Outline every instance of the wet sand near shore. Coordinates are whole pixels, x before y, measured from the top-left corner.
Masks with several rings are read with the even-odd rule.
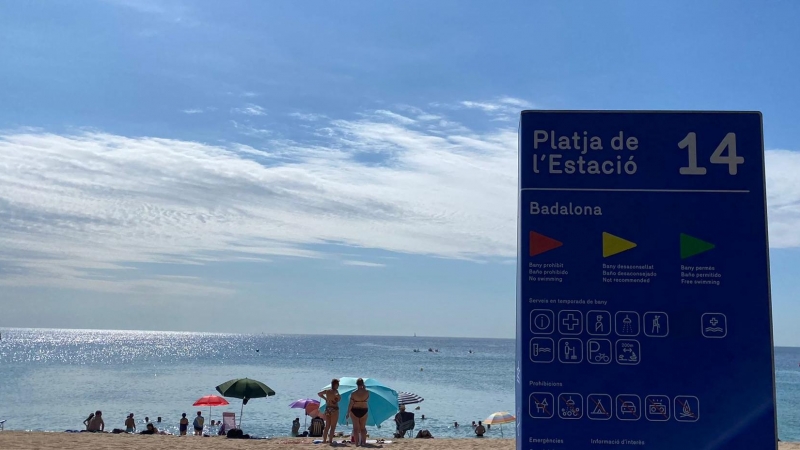
[[[190,436],[181,437],[175,436],[117,435],[111,434],[22,432],[0,431],[0,449],[19,450],[76,450],[81,449],[104,450],[212,450],[283,449],[295,447],[300,448],[331,448],[327,445],[313,444],[309,439],[285,438],[274,438],[267,440],[239,440],[220,437],[203,438]],[[513,439],[435,439],[394,439],[392,444],[369,444],[365,448],[377,448],[411,450],[512,450],[516,447]],[[779,450],[800,450],[800,443],[780,443]],[[335,448],[356,448],[352,445],[339,445]]]

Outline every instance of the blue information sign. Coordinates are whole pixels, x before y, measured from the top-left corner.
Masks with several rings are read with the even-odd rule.
[[[777,448],[762,124],[760,112],[568,112],[526,111],[521,114],[519,152],[517,383],[518,450],[636,448],[655,450]]]

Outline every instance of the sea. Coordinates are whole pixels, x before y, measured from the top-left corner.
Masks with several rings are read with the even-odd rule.
[[[230,405],[210,409],[192,407],[195,400],[205,395],[216,394],[215,386],[234,378],[252,378],[269,385],[277,394],[264,399],[253,399],[243,408],[242,429],[253,436],[267,437],[288,436],[293,418],[306,421],[303,410],[288,407],[295,400],[312,397],[334,377],[370,377],[395,390],[415,393],[425,400],[408,408],[417,415],[416,430],[427,429],[436,437],[466,438],[474,436],[470,422],[483,419],[495,412],[514,412],[514,339],[471,339],[467,338],[235,334],[128,331],[70,330],[0,328],[0,420],[6,419],[6,430],[63,431],[83,428],[82,422],[91,411],[102,410],[107,429],[123,428],[126,415],[133,412],[141,429],[145,416],[154,421],[161,417],[160,429],[176,433],[181,412],[192,418],[199,408],[208,421],[221,418],[222,411],[233,411],[239,419],[242,406],[238,399],[230,399]],[[786,441],[800,441],[800,348],[775,348],[779,439]],[[513,424],[491,427],[488,438],[514,437]],[[371,434],[389,437],[394,429],[393,421],[384,422],[381,430],[369,430]]]

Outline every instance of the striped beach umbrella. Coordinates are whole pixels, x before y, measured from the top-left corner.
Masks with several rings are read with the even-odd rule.
[[[485,419],[483,423],[487,425],[500,425],[501,432],[501,436],[503,436],[503,431],[502,424],[515,422],[516,418],[508,412],[495,412]]]
[[[407,392],[398,392],[398,405],[405,405],[421,403],[425,399],[418,395]]]

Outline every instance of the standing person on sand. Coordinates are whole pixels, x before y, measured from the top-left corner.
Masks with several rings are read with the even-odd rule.
[[[189,422],[187,416],[186,418],[186,413],[182,413],[182,417],[179,422],[179,432],[181,436],[183,436],[187,435],[188,426]]]
[[[351,418],[353,421],[353,436],[356,446],[361,446],[366,443],[366,425],[368,414],[368,408],[369,392],[366,388],[362,378],[358,378],[356,383],[357,389],[350,394],[350,401],[346,418]]]
[[[128,417],[127,417],[125,421],[126,433],[135,433],[136,429],[136,426],[133,413],[130,413]]]
[[[204,419],[202,416],[201,411],[197,411],[197,416],[194,420],[193,425],[194,431],[194,435],[198,436],[203,434],[204,423]]]
[[[338,391],[339,383],[340,383],[338,379],[332,379],[331,384],[331,388],[319,392],[318,396],[325,400],[326,404],[325,417],[325,427],[323,433],[323,443],[329,442],[332,443],[336,427],[339,417],[339,401],[341,400],[341,396]]]

